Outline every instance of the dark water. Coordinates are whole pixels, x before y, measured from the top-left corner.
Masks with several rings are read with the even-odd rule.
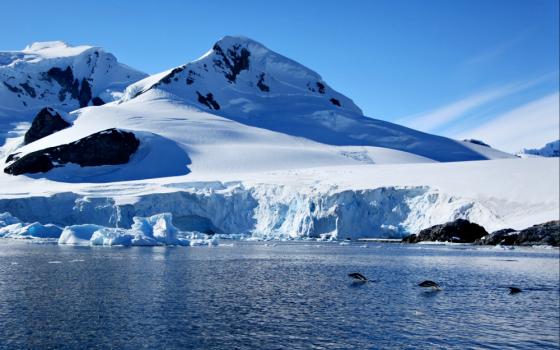
[[[303,243],[266,246],[262,243],[235,243],[234,247],[194,248],[145,248],[70,247],[1,240],[0,245],[0,349],[28,348],[219,349],[378,349],[430,348],[559,349],[559,250],[533,250],[501,251],[388,244],[350,245]],[[443,292],[425,292],[415,285],[425,279],[440,281]],[[377,282],[353,285],[346,274],[358,270]],[[518,295],[509,295],[507,288],[512,284],[525,290]]]

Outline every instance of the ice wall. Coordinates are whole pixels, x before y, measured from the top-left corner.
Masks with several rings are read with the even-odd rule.
[[[275,185],[260,185],[248,187],[239,184],[230,186],[197,186],[166,193],[140,195],[132,203],[120,204],[120,198],[84,196],[73,193],[63,193],[48,197],[31,197],[0,200],[0,212],[8,212],[25,222],[52,223],[61,226],[91,224],[128,229],[134,225],[133,217],[148,217],[161,213],[172,213],[173,223],[180,231],[228,234],[243,234],[265,239],[296,238],[310,237],[321,238],[401,237],[432,225],[460,218],[466,218],[483,225],[498,222],[499,218],[481,204],[470,200],[450,196],[428,187],[385,187],[362,190],[340,190],[335,189],[302,191],[296,187]]]

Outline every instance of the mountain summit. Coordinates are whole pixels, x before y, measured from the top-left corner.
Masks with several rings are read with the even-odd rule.
[[[214,44],[208,52],[195,61],[147,78],[131,85],[126,91],[122,101],[129,101],[150,92],[155,96],[164,95],[209,112],[249,125],[336,146],[376,146],[410,152],[438,161],[483,160],[488,158],[489,150],[479,146],[424,133],[391,123],[364,116],[361,110],[352,100],[333,89],[314,71],[267,48],[263,45],[246,37],[226,36]]]
[[[195,61],[141,81],[128,88],[124,98],[125,100],[134,98],[152,89],[158,89],[175,95],[190,103],[199,104],[211,110],[221,110],[232,115],[239,112],[245,115],[259,116],[263,110],[281,112],[286,109],[286,99],[298,103],[297,110],[308,109],[341,109],[361,114],[361,110],[348,98],[331,88],[317,73],[294,61],[270,50],[260,43],[245,37],[226,36],[214,44],[211,50]]]
[[[145,77],[147,75],[118,62],[115,56],[98,47],[88,46],[72,46],[61,41],[33,42],[20,51],[12,51],[0,52],[0,119],[10,118],[11,121],[26,121],[38,111],[43,108],[48,107],[60,109],[68,112],[89,105],[99,105],[120,98],[123,90],[130,84]]]

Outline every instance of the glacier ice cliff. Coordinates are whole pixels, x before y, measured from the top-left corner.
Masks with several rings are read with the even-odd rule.
[[[384,187],[360,190],[338,190],[334,185],[331,189],[301,191],[289,185],[275,185],[265,184],[248,186],[238,183],[191,184],[170,185],[173,189],[168,192],[144,194],[131,198],[112,196],[83,195],[70,192],[44,196],[4,199],[0,199],[0,212],[7,212],[23,222],[49,223],[65,228],[59,242],[63,243],[74,242],[83,239],[100,244],[129,243],[136,239],[136,243],[179,244],[176,231],[185,232],[252,237],[259,239],[338,238],[398,238],[435,224],[463,218],[485,225],[493,225],[501,220],[491,209],[480,202],[447,194],[426,186],[398,187]]]

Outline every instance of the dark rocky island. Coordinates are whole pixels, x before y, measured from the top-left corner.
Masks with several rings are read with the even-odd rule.
[[[541,224],[535,225],[520,231],[516,231],[512,229],[507,229],[496,231],[486,236],[475,242],[475,243],[485,245],[495,245],[499,244],[504,245],[530,246],[535,245],[541,245],[560,246],[560,221],[556,220],[557,221],[551,221]]]
[[[411,243],[416,243],[424,241],[435,241],[461,243],[472,243],[488,234],[486,230],[481,226],[463,219],[457,219],[457,220],[440,225],[436,225],[426,229],[422,230],[417,234],[413,234],[404,238],[402,242]]]
[[[511,229],[503,229],[488,234],[484,228],[476,224],[463,219],[457,219],[457,220],[425,229],[416,234],[409,235],[402,240],[404,243],[435,242],[472,243],[482,245],[509,245],[524,246],[541,245],[560,246],[560,220],[552,221],[537,225],[518,231]]]

